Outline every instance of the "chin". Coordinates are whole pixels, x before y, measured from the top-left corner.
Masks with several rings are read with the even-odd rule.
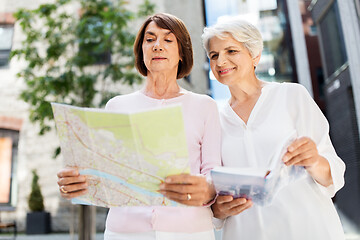
[[[229,81],[228,81],[222,77],[218,78],[216,78],[217,81],[222,84],[228,86]]]

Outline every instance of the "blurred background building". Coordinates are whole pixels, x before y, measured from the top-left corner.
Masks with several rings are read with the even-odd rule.
[[[9,221],[16,220],[20,231],[25,231],[26,215],[29,210],[27,201],[31,189],[32,169],[36,169],[39,176],[39,181],[44,198],[45,210],[51,213],[52,230],[56,232],[67,231],[76,231],[78,224],[78,208],[71,205],[68,201],[61,198],[58,190],[56,173],[62,166],[61,156],[56,159],[52,158],[53,153],[59,142],[55,132],[48,133],[43,136],[38,135],[39,127],[29,121],[29,105],[18,98],[20,93],[26,84],[15,76],[24,65],[22,61],[15,59],[9,61],[9,54],[12,49],[19,48],[24,37],[20,27],[15,21],[13,14],[20,8],[36,9],[41,4],[55,2],[50,0],[33,0],[30,5],[28,0],[19,1],[5,0],[0,0],[0,215],[0,221]],[[191,75],[186,79],[181,80],[181,86],[196,92],[208,93],[208,84],[203,66],[206,60],[206,56],[201,44],[201,35],[204,24],[203,13],[203,3],[199,1],[177,1],[151,0],[156,6],[155,11],[172,13],[184,20],[192,36],[193,42],[195,63]],[[97,216],[96,227],[98,231],[103,231],[107,210],[97,207]],[[130,86],[126,84],[117,86],[119,94],[125,94],[141,88],[141,84]],[[127,7],[134,11],[144,0],[133,0],[128,2]],[[142,21],[134,21],[132,28],[135,34]],[[74,9],[68,10],[77,13],[76,5]]]
[[[156,5],[155,12],[166,12],[171,13],[183,19],[190,32],[193,43],[195,62],[191,75],[186,79],[181,80],[181,84],[184,88],[200,93],[209,94],[221,105],[229,96],[227,89],[216,81],[211,73],[206,56],[201,43],[201,34],[204,26],[214,24],[219,17],[239,15],[256,25],[260,30],[264,39],[264,50],[256,72],[259,78],[267,81],[290,82],[298,82],[306,87],[330,122],[330,134],[337,152],[347,165],[344,188],[338,192],[333,200],[341,213],[342,221],[348,222],[357,228],[360,223],[360,178],[359,174],[360,148],[359,138],[360,106],[360,0],[220,0],[151,0]],[[24,230],[27,207],[27,199],[30,189],[32,169],[37,169],[45,201],[45,209],[51,213],[53,231],[68,231],[76,227],[76,208],[67,201],[60,198],[56,182],[56,173],[62,166],[61,158],[52,159],[52,151],[59,144],[56,135],[52,132],[40,137],[37,133],[38,127],[28,121],[28,104],[18,99],[18,94],[25,84],[16,78],[17,69],[24,63],[14,60],[8,61],[9,52],[21,43],[21,32],[12,15],[19,7],[36,8],[39,4],[51,1],[41,0],[32,0],[30,6],[27,0],[14,1],[8,0],[0,0],[0,209],[1,219],[16,220],[20,230]],[[103,231],[107,210],[98,208],[97,213],[97,231]],[[123,94],[139,89],[142,85],[128,86],[119,86],[118,93]],[[142,1],[132,0],[128,7],[135,8]]]

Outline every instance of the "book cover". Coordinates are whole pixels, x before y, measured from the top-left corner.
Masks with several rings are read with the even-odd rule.
[[[303,167],[297,166],[287,166],[283,163],[282,158],[286,152],[288,147],[296,138],[296,133],[294,130],[283,143],[279,145],[279,149],[274,154],[270,162],[270,167],[266,169],[256,168],[243,168],[221,167],[216,167],[211,170],[211,174],[212,180],[218,195],[231,195],[235,198],[242,198],[251,199],[255,204],[263,206],[271,204],[272,201],[275,196],[283,187],[292,182],[305,176],[307,171]]]

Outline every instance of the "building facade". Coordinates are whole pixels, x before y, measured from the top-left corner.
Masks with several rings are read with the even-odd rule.
[[[359,0],[334,1],[328,1],[319,0],[310,2],[309,10],[316,25],[318,30],[318,37],[324,74],[324,82],[323,86],[326,112],[330,125],[330,133],[333,143],[338,154],[344,161],[347,167],[345,175],[345,186],[337,194],[335,200],[338,207],[343,213],[354,225],[359,226],[360,220],[360,171],[359,173],[360,159],[359,125],[360,117],[360,81],[359,77],[360,71],[360,48],[358,43],[360,42],[360,23],[359,19],[360,11],[360,4]]]

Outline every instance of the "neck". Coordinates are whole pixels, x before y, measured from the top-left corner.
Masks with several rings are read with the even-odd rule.
[[[177,76],[168,78],[165,74],[152,74],[148,73],[145,86],[142,90],[143,93],[148,96],[152,98],[161,99],[167,99],[176,97],[180,95],[181,95],[179,85],[177,84],[176,77]]]
[[[261,90],[264,84],[264,82],[260,80],[255,76],[242,81],[238,81],[234,84],[230,86],[229,87],[230,92],[231,94],[230,103],[237,102],[244,102],[253,97],[259,96],[261,92]]]

